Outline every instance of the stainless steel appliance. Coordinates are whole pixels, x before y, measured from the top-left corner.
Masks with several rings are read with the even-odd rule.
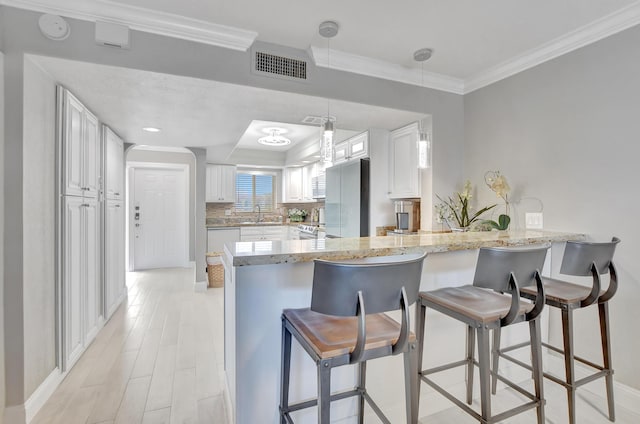
[[[305,239],[316,239],[318,235],[318,227],[314,225],[310,225],[301,224],[297,226],[298,231],[300,240]]]
[[[331,167],[326,170],[325,226],[327,237],[368,237],[369,231],[369,159],[359,159]]]
[[[393,233],[416,233],[420,227],[420,202],[416,200],[400,200],[394,202],[396,222],[396,228]]]

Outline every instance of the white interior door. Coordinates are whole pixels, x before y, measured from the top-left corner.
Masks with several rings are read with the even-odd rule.
[[[131,172],[130,187],[131,198],[129,204],[129,211],[130,235],[133,246],[133,269],[138,270],[154,268],[177,267],[186,267],[188,263],[188,200],[189,196],[188,177],[188,165],[182,167],[133,167]]]

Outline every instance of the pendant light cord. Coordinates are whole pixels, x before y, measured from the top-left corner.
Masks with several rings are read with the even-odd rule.
[[[327,67],[330,71],[330,38],[327,38]],[[330,121],[330,101],[328,96],[327,99],[327,121]]]

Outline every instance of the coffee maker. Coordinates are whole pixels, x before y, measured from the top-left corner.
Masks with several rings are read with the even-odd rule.
[[[420,227],[420,200],[399,200],[394,202],[396,222],[396,228],[393,232],[402,234],[409,233],[416,233]]]

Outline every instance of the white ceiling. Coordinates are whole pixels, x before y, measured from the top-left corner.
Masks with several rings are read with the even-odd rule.
[[[302,1],[278,0],[133,0],[119,1],[93,0],[0,0],[3,4],[88,20],[107,20],[124,24],[137,29],[246,51],[255,39],[281,45],[310,50],[318,66],[327,66],[321,54],[328,44],[318,33],[318,25],[324,20],[334,20],[341,26],[338,35],[331,40],[331,64],[338,69],[416,84],[421,82],[419,67],[413,60],[413,53],[420,48],[431,47],[435,54],[425,65],[425,86],[463,94],[640,23],[640,0],[485,0],[413,0],[398,2],[383,0],[327,0],[317,4]]]
[[[327,0],[318,4],[286,0],[128,0],[124,1],[86,0],[0,0],[2,4],[90,20],[104,19],[125,24],[134,29],[164,34],[245,51],[256,40],[309,50],[318,66],[326,66],[327,41],[318,35],[318,25],[325,20],[334,20],[341,26],[338,35],[331,40],[331,67],[459,93],[468,92],[629,27],[640,23],[640,0],[455,0],[415,0],[396,2],[385,0]],[[229,156],[253,120],[274,121],[298,125],[306,115],[326,115],[326,99],[175,76],[39,57],[38,63],[77,95],[130,143],[166,146],[208,146],[208,159],[223,160]],[[331,114],[338,117],[337,127],[362,131],[372,126],[392,129],[421,118],[418,114],[332,100]],[[424,65],[425,79],[423,84],[419,66],[413,60],[413,51],[425,47],[433,48],[434,54]],[[144,125],[164,128],[160,134],[145,133],[140,130]]]
[[[224,162],[246,134],[244,143],[250,143],[249,136],[253,130],[249,125],[255,120],[276,123],[289,129],[293,142],[306,141],[313,132],[321,133],[319,126],[302,126],[302,120],[308,116],[325,116],[327,112],[327,99],[323,98],[212,81],[41,56],[28,56],[58,82],[69,89],[99,117],[128,142],[143,145],[208,147],[208,160]],[[423,118],[423,114],[342,101],[330,100],[331,115],[337,117],[336,127],[362,132],[371,127],[393,129]],[[142,127],[159,127],[160,133],[143,132]]]

